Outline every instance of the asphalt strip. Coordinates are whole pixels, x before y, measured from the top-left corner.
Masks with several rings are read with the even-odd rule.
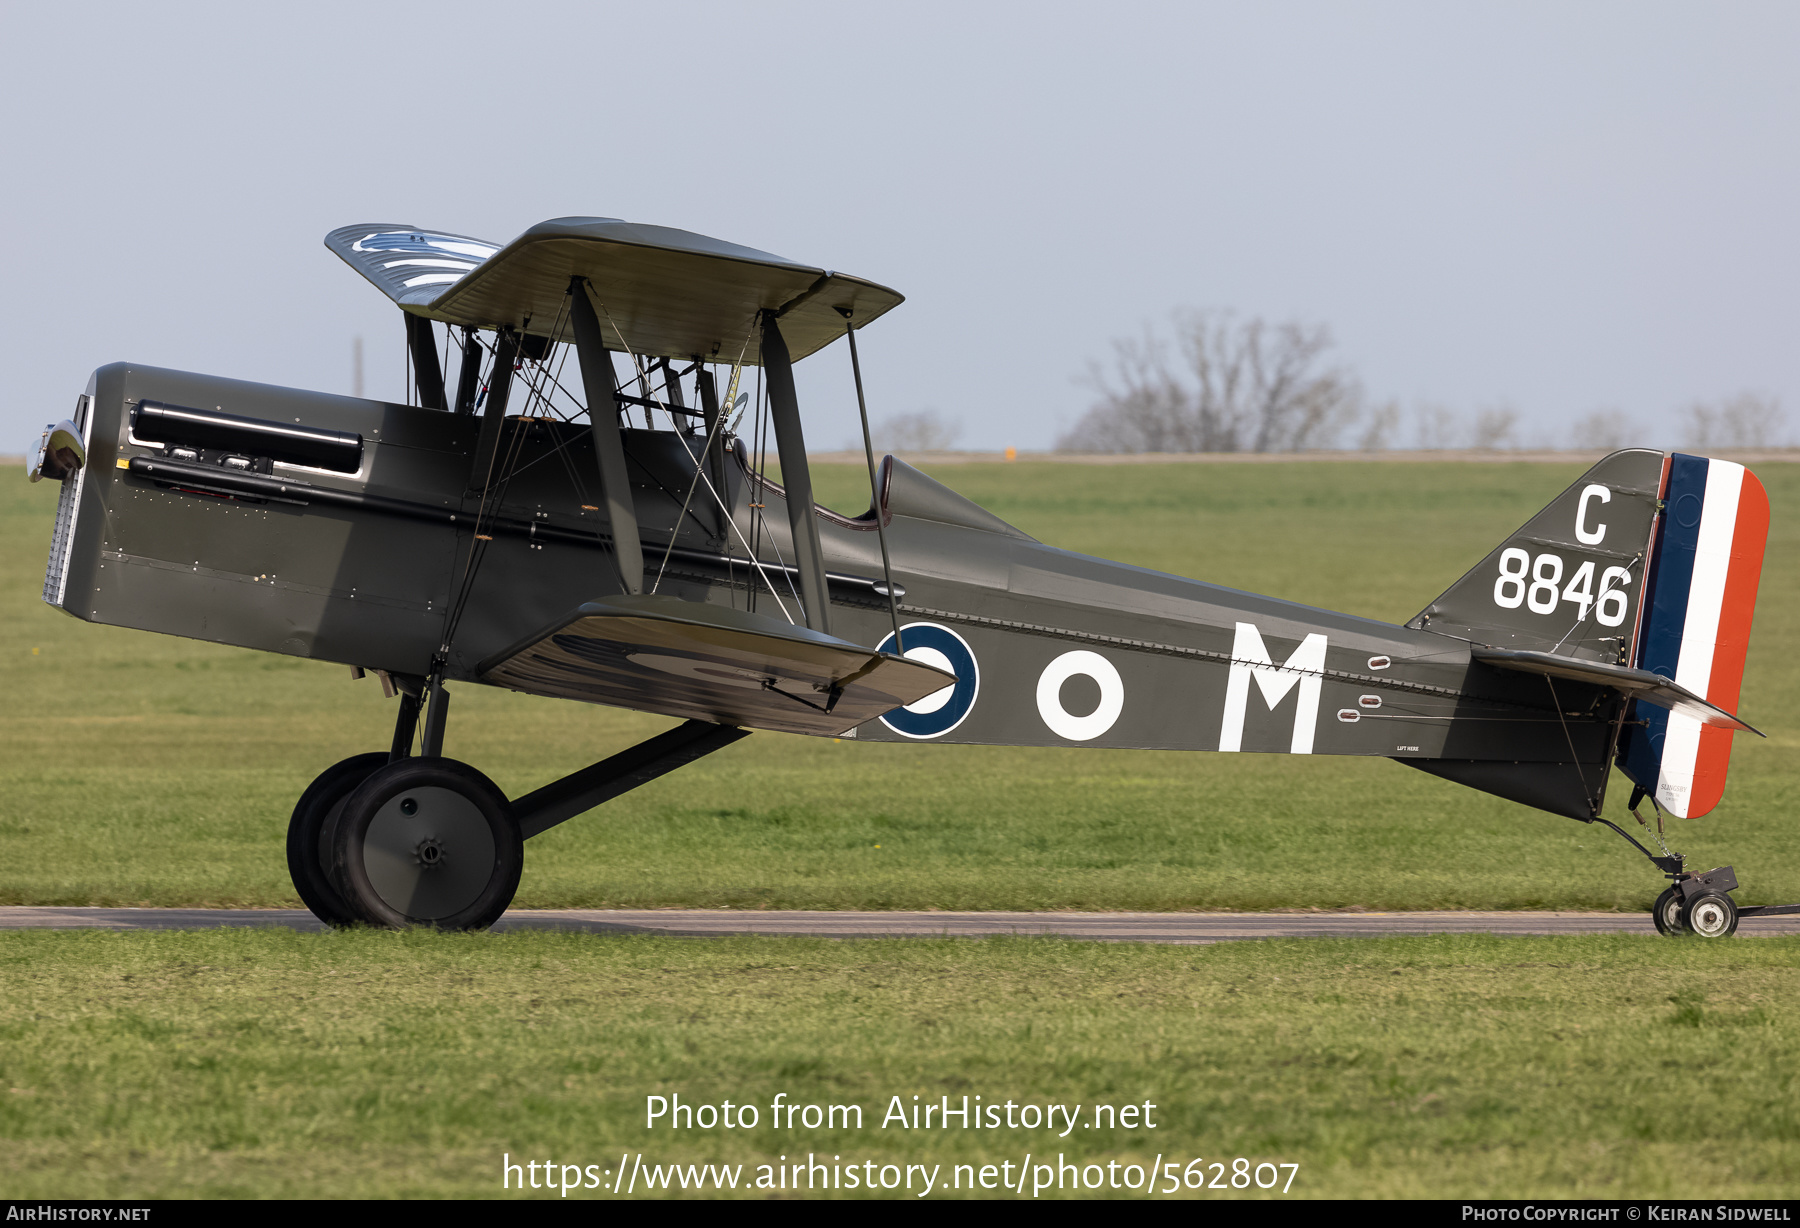
[[[1239,940],[1302,937],[1367,937],[1467,933],[1523,936],[1655,932],[1648,913],[1490,911],[1195,913],[958,912],[877,912],[571,909],[567,910],[511,910],[492,928],[497,931],[543,930],[692,937],[719,937],[750,934],[848,938],[1044,935],[1099,941],[1198,944]],[[287,909],[217,909],[2,906],[0,929],[100,929],[117,930],[281,927],[315,933],[324,928],[308,911]],[[1800,915],[1743,919],[1738,936],[1800,935]]]

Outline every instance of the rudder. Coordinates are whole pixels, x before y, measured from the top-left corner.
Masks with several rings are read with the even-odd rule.
[[[1769,500],[1758,479],[1738,463],[1676,453],[1665,460],[1659,486],[1663,511],[1657,522],[1634,666],[1669,678],[1729,712],[1737,709],[1769,522]],[[1617,766],[1664,809],[1680,817],[1700,817],[1714,808],[1722,796],[1729,765],[1732,731],[1702,724],[1694,718],[1638,702],[1619,748]]]

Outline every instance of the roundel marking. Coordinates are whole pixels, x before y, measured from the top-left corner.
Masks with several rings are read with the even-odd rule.
[[[1077,650],[1062,654],[1045,667],[1038,682],[1036,696],[1040,716],[1053,733],[1072,741],[1088,741],[1103,735],[1113,726],[1124,708],[1125,688],[1117,669],[1104,657],[1092,651]],[[1097,682],[1100,692],[1100,703],[1092,713],[1082,716],[1070,715],[1062,705],[1060,695],[1063,684],[1075,675],[1084,675]]]
[[[979,689],[979,666],[972,650],[962,637],[948,628],[934,623],[911,623],[901,627],[901,641],[905,647],[904,657],[954,673],[959,681],[906,706],[887,712],[878,719],[891,730],[911,739],[929,739],[945,735],[963,722],[975,704]],[[878,651],[892,653],[896,643],[892,632],[878,645]]]
[[[1679,497],[1676,501],[1674,511],[1676,520],[1684,527],[1692,528],[1700,522],[1703,510],[1703,500],[1691,491]]]

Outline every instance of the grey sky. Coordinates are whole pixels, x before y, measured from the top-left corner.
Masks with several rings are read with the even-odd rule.
[[[4,0],[4,216],[10,237],[0,363],[9,374],[0,451],[21,451],[40,423],[66,414],[92,367],[119,359],[348,392],[351,336],[367,337],[370,395],[401,398],[403,339],[395,308],[320,245],[326,230],[355,221],[395,221],[505,240],[545,217],[590,213],[683,227],[889,283],[910,300],[868,332],[863,356],[876,417],[931,406],[963,424],[971,447],[1045,447],[1089,402],[1074,378],[1117,337],[1184,305],[1326,323],[1372,396],[1519,409],[1528,437],[1558,438],[1586,411],[1614,406],[1642,420],[1657,444],[1684,403],[1750,389],[1778,395],[1800,427],[1800,353],[1794,344],[1800,265],[1800,7],[1770,4],[742,5],[43,5]],[[801,364],[811,442],[836,447],[855,432],[842,345]]]

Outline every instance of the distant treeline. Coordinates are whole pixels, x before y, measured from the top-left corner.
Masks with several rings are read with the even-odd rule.
[[[1147,326],[1141,336],[1116,340],[1109,364],[1092,363],[1083,381],[1097,394],[1089,410],[1054,443],[1057,451],[1104,453],[1434,449],[1610,448],[1650,443],[1666,432],[1648,430],[1618,409],[1598,408],[1573,422],[1561,438],[1522,438],[1518,411],[1503,405],[1463,412],[1436,403],[1404,408],[1396,401],[1371,401],[1353,372],[1328,360],[1331,338],[1324,326],[1237,319],[1228,313],[1177,312],[1171,336]],[[1764,448],[1787,444],[1783,410],[1773,397],[1744,392],[1717,401],[1692,404],[1681,412],[1677,443],[1692,448]],[[949,447],[958,433],[930,412],[906,416],[893,446]]]

